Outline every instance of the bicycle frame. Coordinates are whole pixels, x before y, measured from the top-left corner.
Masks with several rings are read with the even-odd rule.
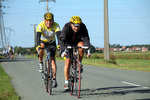
[[[50,53],[49,51],[48,53],[46,49],[46,56],[45,65],[45,69],[46,81],[48,83],[44,84],[47,85],[45,87],[47,91],[45,92],[49,92],[50,96],[52,92],[52,87],[53,81],[52,80],[53,76],[52,69],[51,60]]]
[[[46,57],[45,62],[45,66],[43,71],[44,71],[42,74],[42,76],[44,80],[45,88],[46,92],[49,92],[49,95],[53,94],[52,93],[52,88],[53,80],[52,82],[53,77],[52,68],[51,62],[51,58],[49,49],[53,49],[56,48],[52,46],[51,48],[50,46],[45,49],[46,51]]]
[[[49,66],[45,66],[46,68],[45,69],[47,70],[44,70],[48,72],[46,73],[51,73],[49,72],[52,71],[52,67],[51,62],[50,52],[47,52],[47,49],[46,52],[46,61],[49,61],[46,63],[50,63],[47,65],[51,65]],[[52,74],[50,78],[53,77],[53,74]],[[47,75],[49,76],[51,74]]]

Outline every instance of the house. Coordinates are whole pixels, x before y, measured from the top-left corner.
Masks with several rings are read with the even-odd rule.
[[[140,51],[142,49],[139,47],[132,47],[132,50],[135,51]]]
[[[149,50],[148,49],[148,48],[142,47],[142,50],[140,50],[144,52]]]
[[[126,48],[126,51],[132,51],[132,48]]]
[[[111,48],[108,50],[113,51],[121,51],[121,48]]]

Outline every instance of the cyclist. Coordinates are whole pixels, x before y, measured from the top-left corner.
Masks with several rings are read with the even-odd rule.
[[[10,57],[13,58],[14,50],[12,46],[11,45],[8,52]]]
[[[71,58],[70,60],[71,53],[70,55],[71,51],[70,49],[68,52],[66,52],[64,51],[64,47],[69,45],[70,46],[88,46],[89,48],[90,44],[90,41],[87,29],[84,23],[82,22],[80,17],[78,16],[73,16],[72,18],[71,16],[70,22],[66,23],[65,26],[64,26],[59,39],[60,39],[60,43],[61,55],[62,57],[66,57],[65,62],[64,70],[65,82],[64,89],[67,90],[68,90],[68,85],[69,73]],[[81,72],[83,72],[82,59],[84,55],[84,49],[79,49],[79,61],[81,68]],[[89,53],[87,53],[87,57],[90,57],[91,54]]]
[[[44,48],[48,46],[52,46],[56,47],[56,43],[55,34],[57,35],[57,39],[60,34],[60,27],[58,23],[54,22],[54,15],[51,13],[45,13],[44,16],[44,21],[43,21],[40,23],[39,24],[36,31],[37,33],[37,53],[40,47],[39,58],[39,63],[38,70],[39,72],[43,72],[43,60],[44,52]],[[53,61],[51,61],[53,72],[53,87],[57,87],[58,85],[56,79],[56,74],[57,68],[55,60],[55,55],[56,49],[54,50],[55,49],[50,49],[51,55],[51,60]]]

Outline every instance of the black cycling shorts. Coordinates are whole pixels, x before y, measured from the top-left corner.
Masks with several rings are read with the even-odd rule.
[[[67,46],[77,46],[79,42],[83,42],[83,40],[81,39],[77,39],[79,40],[76,40],[72,43],[74,44],[65,44],[65,48]],[[71,58],[71,57],[73,54],[73,49],[68,49],[68,53],[66,57],[67,58]]]
[[[45,47],[46,50],[49,51],[50,51],[50,56],[53,57],[54,57],[56,53],[56,42],[48,43],[43,42],[45,41],[41,41],[41,43],[44,43]],[[51,46],[55,47],[55,49],[53,48],[54,49],[49,48],[51,49],[47,48],[50,47]]]
[[[68,49],[67,53],[66,58],[71,58],[72,55],[73,57],[73,49]],[[77,46],[78,43],[83,41],[78,41],[80,42],[76,42],[75,45],[73,45],[65,44],[65,47],[70,46]]]
[[[10,51],[10,55],[13,55],[13,51],[11,49]]]

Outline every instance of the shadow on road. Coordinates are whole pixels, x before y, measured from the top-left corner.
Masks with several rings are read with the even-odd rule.
[[[150,98],[145,98],[147,99],[134,99],[137,100],[150,100]]]
[[[82,89],[81,92],[81,97],[84,97],[89,96],[87,97],[94,96],[106,96],[104,97],[109,96],[114,96],[112,95],[116,96],[119,95],[117,96],[122,95],[124,95],[134,93],[142,94],[145,93],[150,93],[150,89],[146,89],[135,86],[124,86],[120,87],[108,87],[104,88],[90,89]],[[146,100],[150,100],[150,99],[143,99]]]
[[[16,57],[11,60],[10,58],[0,58],[0,62],[19,62],[30,61],[34,61],[36,59],[30,58],[20,57]]]
[[[108,97],[113,98],[113,96],[123,96],[125,95],[135,93],[133,94],[137,93],[139,94],[150,93],[150,89],[146,89],[136,86],[122,86],[120,87],[108,87],[104,88],[90,89],[81,89],[81,91],[80,98],[85,99],[90,99],[92,100],[94,98],[98,98],[105,97],[103,98]],[[52,92],[56,95],[64,95],[64,93],[67,94],[69,94],[69,92],[64,92],[63,90],[61,91],[54,91]],[[150,99],[145,97],[146,98],[140,99],[135,99],[138,100],[150,100]],[[76,97],[75,94],[75,90],[72,96]]]

